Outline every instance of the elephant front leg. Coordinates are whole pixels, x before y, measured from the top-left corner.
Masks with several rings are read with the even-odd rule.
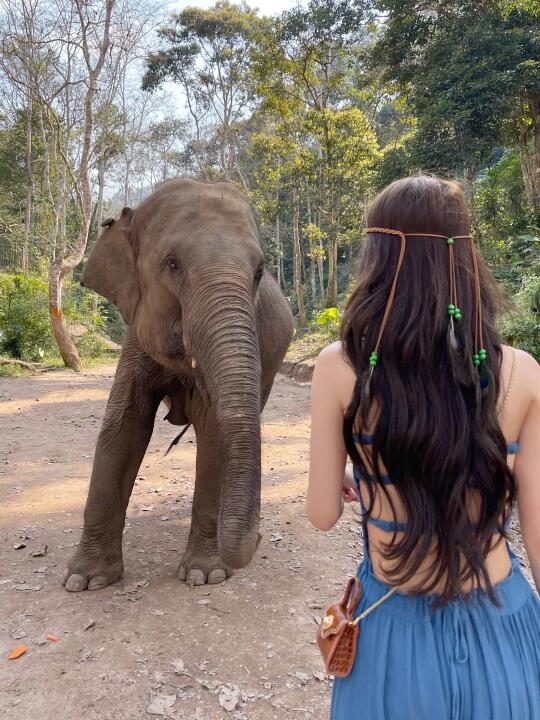
[[[158,403],[157,398],[152,399],[148,392],[148,385],[141,385],[138,380],[124,374],[123,368],[119,365],[103,424],[97,444],[89,492],[84,514],[84,525],[80,542],[64,573],[63,583],[68,591],[94,590],[102,588],[122,577],[124,570],[122,556],[122,538],[127,507],[135,479],[151,436]]]
[[[222,582],[233,573],[232,569],[223,562],[219,554],[217,535],[221,485],[221,476],[222,454],[220,442],[220,432],[212,409],[209,409],[202,423],[194,422],[197,440],[196,477],[193,501],[191,527],[187,547],[181,559],[179,569],[179,579],[192,585],[213,584]]]

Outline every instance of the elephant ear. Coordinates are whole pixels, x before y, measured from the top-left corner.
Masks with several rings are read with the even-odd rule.
[[[103,230],[93,247],[87,260],[81,281],[82,285],[91,289],[113,302],[122,314],[124,320],[128,325],[133,322],[140,297],[140,292],[136,270],[135,259],[130,239],[130,225],[133,211],[125,206],[118,220],[111,219],[105,220],[102,224]]]

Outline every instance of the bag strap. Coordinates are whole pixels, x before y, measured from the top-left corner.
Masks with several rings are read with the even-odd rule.
[[[357,605],[360,595],[360,584],[358,578],[352,575],[349,579],[342,599],[340,605],[344,610],[348,610],[352,613]]]
[[[349,625],[356,625],[363,619],[380,606],[396,592],[398,588],[397,587],[393,587],[378,600],[365,610],[354,620],[349,622]]]

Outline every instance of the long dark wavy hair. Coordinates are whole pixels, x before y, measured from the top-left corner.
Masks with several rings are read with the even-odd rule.
[[[369,357],[374,348],[395,272],[400,246],[399,237],[370,232],[362,244],[357,278],[341,323],[341,341],[357,376],[353,397],[344,418],[343,429],[347,452],[365,479],[369,497],[365,518],[371,515],[378,492],[385,493],[396,521],[395,502],[381,478],[381,459],[407,515],[406,531],[398,537],[395,532],[381,547],[390,583],[397,585],[410,581],[431,552],[433,559],[425,579],[413,589],[427,594],[442,582],[438,606],[464,594],[461,588],[467,582],[484,589],[496,605],[497,601],[485,562],[486,555],[505,535],[505,527],[516,493],[515,481],[507,463],[507,445],[498,421],[496,405],[499,391],[502,350],[494,323],[505,302],[491,274],[477,252],[483,315],[484,348],[487,352],[487,386],[481,391],[478,371],[472,363],[475,314],[475,290],[472,252],[476,252],[469,239],[456,239],[454,245],[457,291],[461,313],[459,347],[449,341],[447,308],[450,295],[448,246],[443,238],[407,236],[407,246],[390,315],[383,336],[379,360],[370,380]],[[459,184],[425,174],[394,181],[375,198],[367,210],[367,226],[399,230],[405,233],[434,233],[450,237],[470,234],[470,214]],[[371,432],[373,440],[368,457],[357,449],[352,432]]]

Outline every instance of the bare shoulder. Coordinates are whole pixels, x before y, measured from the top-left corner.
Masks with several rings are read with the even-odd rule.
[[[345,372],[348,370],[352,372],[352,367],[346,356],[342,342],[338,340],[323,348],[319,354],[316,362],[319,366],[332,369],[335,371],[340,371]]]
[[[514,400],[522,409],[525,414],[531,402],[540,403],[540,366],[533,356],[523,350],[506,345],[502,345],[503,357],[503,364],[502,371],[503,381],[508,391],[512,387]]]
[[[515,372],[516,382],[525,389],[530,398],[540,399],[540,365],[532,355],[523,350],[503,345],[503,353],[511,357],[513,350],[515,354]]]
[[[352,366],[345,352],[342,342],[338,340],[325,347],[319,354],[316,361],[316,370],[318,376],[328,382],[331,382],[335,392],[344,408],[348,406],[356,379],[356,375]]]

